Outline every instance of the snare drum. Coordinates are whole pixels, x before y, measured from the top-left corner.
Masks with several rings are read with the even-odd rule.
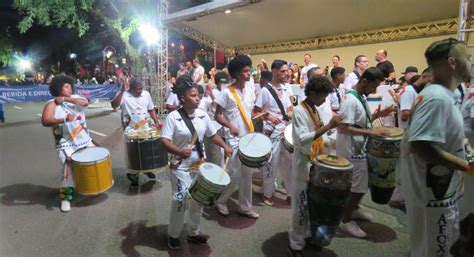
[[[90,147],[88,148],[81,149],[72,154],[71,158],[72,162],[72,170],[75,183],[75,188],[78,193],[85,195],[92,195],[101,193],[106,191],[112,187],[113,183],[111,159],[110,153],[107,149],[99,147]]]
[[[133,172],[158,172],[168,165],[168,154],[162,143],[162,141],[159,135],[155,130],[150,132],[133,132],[125,134],[128,163],[128,169]]]
[[[191,185],[188,190],[189,196],[202,205],[208,207],[214,206],[215,202],[219,197],[222,192],[225,188],[230,182],[230,178],[228,174],[220,167],[212,163],[206,162],[200,165],[197,175],[194,179]]]
[[[293,147],[292,128],[292,124],[288,124],[284,131],[284,140],[283,144],[286,150],[287,150],[291,153],[293,153],[294,149]]]
[[[262,167],[268,163],[271,159],[272,149],[272,144],[270,139],[266,136],[260,133],[249,133],[241,138],[238,145],[239,151],[239,158],[243,164],[249,167],[256,168]]]
[[[389,135],[385,137],[371,137],[368,139],[367,150],[367,154],[369,177],[369,183],[372,199],[375,203],[382,204],[387,204],[389,201],[395,187],[395,172],[398,162],[400,154],[400,143],[403,136],[403,130],[396,127],[383,127],[388,131]]]

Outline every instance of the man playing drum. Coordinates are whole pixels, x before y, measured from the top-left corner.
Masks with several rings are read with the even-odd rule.
[[[226,141],[234,150],[233,154],[227,166],[231,177],[231,182],[227,188],[222,192],[221,197],[217,200],[216,209],[221,215],[227,216],[229,212],[226,204],[228,200],[233,193],[236,185],[239,184],[239,197],[238,202],[240,214],[255,219],[259,217],[258,213],[252,210],[252,172],[250,168],[242,164],[239,158],[237,150],[240,138],[251,132],[255,132],[251,118],[252,110],[253,106],[254,92],[245,87],[246,82],[250,80],[250,68],[252,64],[251,60],[248,56],[242,55],[238,55],[228,63],[228,69],[231,76],[235,81],[233,84],[222,90],[220,96],[215,100],[217,105],[215,115],[215,120],[223,126],[229,129],[226,135]]]
[[[306,99],[299,105],[294,108],[293,120],[292,124],[293,128],[293,144],[294,148],[292,169],[292,186],[293,188],[291,206],[292,214],[292,220],[289,232],[289,252],[291,256],[302,256],[302,251],[305,245],[305,238],[310,237],[310,232],[307,192],[311,162],[316,156],[323,153],[323,142],[322,135],[331,129],[336,127],[341,120],[338,115],[333,116],[328,124],[323,125],[316,108],[324,103],[329,93],[333,91],[333,87],[330,81],[325,77],[316,77],[309,80],[305,88]]]
[[[66,160],[77,150],[89,146],[94,146],[86,128],[85,109],[88,105],[88,100],[74,93],[74,79],[68,76],[60,75],[54,77],[51,82],[49,88],[51,95],[55,98],[47,102],[43,109],[42,118],[42,125],[46,127],[52,127],[55,140],[56,146],[62,166],[61,171],[62,176],[60,185],[61,211],[66,212],[70,211],[70,202],[73,197],[73,191],[74,183],[72,175],[71,164]]]
[[[129,132],[137,130],[142,131],[149,129],[148,122],[150,117],[157,128],[160,128],[162,124],[158,119],[156,114],[150,93],[144,89],[141,80],[137,78],[133,78],[128,82],[128,78],[122,77],[120,90],[116,96],[111,102],[112,108],[116,108],[120,106],[122,110],[122,122],[125,132]],[[139,174],[133,173],[127,173],[127,177],[131,182],[131,187],[138,187],[139,178]],[[148,178],[152,179],[156,179],[156,175],[151,172],[146,173]]]
[[[213,142],[223,148],[229,157],[232,153],[232,149],[226,145],[220,136],[216,134],[217,131],[207,113],[198,108],[200,100],[198,89],[199,85],[195,84],[190,76],[182,75],[177,79],[175,91],[179,98],[182,108],[169,113],[165,121],[161,136],[165,147],[173,155],[171,159],[170,170],[172,190],[172,197],[170,219],[168,229],[168,246],[172,249],[178,249],[182,246],[179,238],[183,228],[185,212],[189,205],[187,225],[188,229],[188,240],[197,243],[207,243],[209,236],[200,232],[200,219],[203,207],[191,198],[188,198],[187,192],[199,166],[204,160],[205,156],[202,142],[205,136],[211,138]]]
[[[418,96],[412,109],[407,132],[402,140],[400,161],[401,183],[402,193],[405,199],[408,218],[408,225],[410,237],[410,257],[449,256],[449,248],[459,235],[459,201],[462,197],[462,171],[468,171],[469,167],[465,157],[463,141],[464,137],[462,113],[455,105],[454,92],[458,84],[470,79],[470,64],[467,48],[463,42],[451,38],[432,43],[425,52],[427,62],[432,71],[433,80],[432,84],[424,88]],[[472,206],[474,202],[464,203]]]
[[[276,189],[275,183],[275,179],[279,164],[280,156],[280,152],[283,142],[283,132],[292,115],[293,107],[289,96],[284,90],[283,85],[287,80],[287,73],[288,67],[286,62],[281,60],[274,60],[271,66],[272,73],[272,79],[269,84],[263,85],[254,107],[254,117],[264,111],[268,112],[263,121],[263,133],[271,139],[272,143],[272,158],[270,162],[261,168],[263,179],[263,201],[266,205],[273,206],[273,195]],[[290,181],[284,181],[284,185],[290,185]],[[283,178],[288,178],[288,176],[283,176]]]
[[[350,160],[353,165],[352,185],[351,192],[351,198],[346,210],[340,226],[341,229],[352,236],[364,239],[367,235],[352,218],[371,220],[372,216],[369,214],[361,211],[359,207],[359,202],[368,190],[368,172],[367,161],[365,155],[365,148],[367,137],[372,136],[382,136],[385,132],[383,128],[372,128],[371,121],[381,117],[387,116],[392,110],[391,106],[385,109],[372,114],[371,113],[365,97],[376,91],[376,89],[384,79],[382,72],[376,68],[372,67],[365,70],[353,90],[348,91],[341,104],[339,115],[344,119],[338,127],[338,131],[336,145],[336,151],[337,155]]]

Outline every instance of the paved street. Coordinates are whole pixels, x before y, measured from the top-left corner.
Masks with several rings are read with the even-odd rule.
[[[211,237],[208,245],[185,244],[182,251],[172,251],[167,248],[166,233],[170,204],[170,184],[167,173],[160,173],[158,183],[147,182],[137,190],[129,190],[125,174],[124,140],[121,132],[118,112],[113,112],[106,106],[93,107],[89,112],[88,127],[96,132],[91,135],[97,142],[111,151],[113,163],[114,186],[106,193],[93,197],[76,196],[70,213],[60,213],[57,187],[60,175],[58,158],[54,149],[51,129],[40,126],[39,117],[43,103],[29,103],[20,105],[7,104],[6,124],[0,124],[0,256],[88,256],[264,256],[273,257],[286,256],[287,232],[290,219],[289,205],[279,195],[274,207],[262,206],[258,196],[254,195],[255,210],[261,215],[257,221],[235,215],[236,203],[230,203],[231,214],[228,218],[219,217],[213,209],[205,210],[201,229]],[[364,206],[375,218],[373,222],[361,222],[361,226],[369,235],[368,240],[358,240],[339,233],[329,247],[321,252],[309,249],[305,252],[312,256],[369,256],[373,257],[384,256],[391,257],[406,256],[408,252],[408,239],[405,216],[402,212],[372,203],[368,195],[364,201]],[[287,164],[288,160],[282,162],[282,167]]]

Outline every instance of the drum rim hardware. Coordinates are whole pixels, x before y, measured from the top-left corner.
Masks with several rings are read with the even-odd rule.
[[[72,154],[71,153],[70,161],[72,161],[79,162],[79,163],[87,165],[100,163],[107,159],[111,158],[111,154],[109,150],[108,152],[108,149],[101,147],[95,146],[91,146],[93,147],[87,147],[79,149]],[[100,149],[98,148],[107,150],[108,154],[104,158],[97,160],[88,162],[77,160],[76,160],[73,158],[75,154],[81,152],[91,150],[95,149],[93,148]]]

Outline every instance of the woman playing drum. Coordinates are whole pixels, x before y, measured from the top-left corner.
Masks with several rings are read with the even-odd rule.
[[[74,183],[71,168],[67,160],[77,150],[89,146],[94,146],[86,128],[85,109],[88,105],[88,100],[74,93],[74,79],[68,76],[60,75],[53,78],[49,87],[51,95],[55,98],[47,102],[43,109],[42,118],[42,125],[46,127],[52,127],[55,140],[56,146],[62,166],[61,171],[60,195],[61,199],[61,211],[66,212],[70,211],[70,202],[73,197],[73,191]]]
[[[187,191],[190,186],[196,170],[205,157],[202,143],[205,136],[211,137],[212,141],[223,148],[229,157],[232,153],[232,149],[224,143],[221,137],[216,134],[216,129],[209,118],[208,114],[198,108],[200,100],[197,87],[189,76],[183,75],[177,79],[175,91],[183,108],[170,112],[166,118],[162,133],[163,146],[172,154],[170,167],[171,171],[172,195],[170,219],[168,229],[168,246],[172,249],[178,249],[182,246],[179,237],[181,233],[184,222],[184,217],[188,202],[189,200],[189,208],[188,219],[186,222],[188,229],[188,240],[197,243],[207,243],[209,236],[201,233],[199,229],[200,219],[203,207],[194,200],[187,198]]]

